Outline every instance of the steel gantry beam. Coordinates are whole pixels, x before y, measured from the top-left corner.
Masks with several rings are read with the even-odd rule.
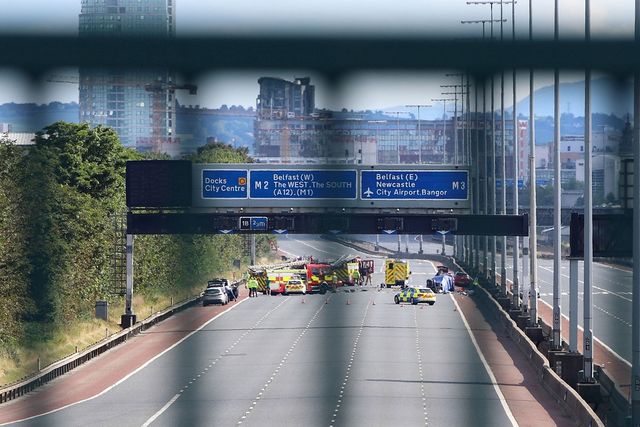
[[[254,213],[250,215],[239,213],[230,214],[226,213],[150,212],[129,212],[127,219],[127,233],[131,235],[146,234],[251,234],[255,233],[288,234],[423,234],[430,235],[442,230],[458,235],[473,235],[482,236],[489,235],[526,236],[528,232],[528,215],[498,215],[434,214],[364,214],[348,212],[286,213]],[[260,225],[255,228],[252,223]]]

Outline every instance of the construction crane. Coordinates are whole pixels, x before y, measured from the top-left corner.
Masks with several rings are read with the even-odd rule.
[[[156,81],[143,85],[146,91],[151,92],[152,100],[152,131],[151,138],[153,151],[158,151],[164,142],[177,142],[171,135],[173,135],[173,125],[174,119],[172,111],[166,109],[167,102],[166,95],[169,94],[171,103],[173,99],[172,93],[176,90],[187,90],[190,95],[197,95],[197,86],[192,84],[184,84],[180,85],[170,82]],[[163,131],[165,128],[165,123],[170,135],[167,140]]]
[[[165,141],[164,131],[163,133],[165,116],[168,112],[166,108],[166,93],[178,90],[187,90],[190,95],[197,95],[197,86],[193,84],[177,84],[172,82],[158,81],[145,84],[131,83],[122,82],[120,85],[124,87],[139,88],[144,88],[144,90],[151,93],[152,99],[152,113],[151,117],[152,123],[152,129],[151,140],[155,152]],[[79,84],[79,77],[75,75],[49,75],[45,82],[56,83]],[[173,127],[173,112],[169,112],[167,127],[171,130]],[[171,137],[169,141],[174,141]]]

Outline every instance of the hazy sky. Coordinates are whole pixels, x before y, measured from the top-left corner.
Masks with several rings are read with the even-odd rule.
[[[197,34],[301,34],[400,34],[405,35],[426,34],[457,37],[480,37],[481,25],[462,25],[459,20],[488,19],[490,12],[489,5],[467,5],[465,0],[330,0],[307,2],[288,0],[242,0],[224,1],[176,0],[178,36]],[[372,72],[349,76],[331,89],[322,78],[311,70],[286,70],[262,73],[240,70],[236,73],[201,75],[199,97],[178,96],[182,103],[213,107],[223,104],[253,106],[258,92],[257,78],[263,74],[290,79],[309,74],[317,88],[317,106],[326,108],[373,109],[411,104],[428,104],[431,98],[440,97],[440,84],[453,83],[444,73],[402,74]],[[80,0],[0,0],[0,32],[33,32],[77,34]],[[0,102],[22,102],[77,101],[77,86],[70,84],[48,84],[34,87],[29,81],[15,72],[0,69]],[[634,0],[591,0],[592,37],[633,37]],[[584,30],[584,0],[560,0],[560,37],[581,37]],[[535,0],[534,5],[534,36],[542,38],[552,36],[554,0]],[[519,37],[526,37],[528,29],[528,0],[516,3],[516,31]],[[504,5],[504,16],[510,20],[505,25],[506,34],[511,35],[511,5]],[[57,75],[73,74],[75,70],[57,70],[50,72]],[[494,18],[499,18],[500,6],[494,5]],[[539,84],[549,84],[549,78],[540,78]],[[577,76],[571,75],[563,80],[575,80]]]

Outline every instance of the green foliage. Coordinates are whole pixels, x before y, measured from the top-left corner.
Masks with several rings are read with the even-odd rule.
[[[192,236],[136,236],[135,279],[136,291],[151,295],[159,291],[178,295],[182,292],[201,286],[210,278],[226,274],[232,270],[233,259],[241,259],[244,265],[249,264],[249,251],[245,241],[246,236],[228,235],[213,236],[209,235],[196,235]],[[221,143],[210,143],[198,149],[197,153],[186,158],[195,163],[252,163],[246,148],[237,148]],[[269,252],[269,238],[259,235],[256,240],[258,255]]]
[[[0,139],[0,326],[0,350],[7,350],[13,347],[23,335],[21,320],[24,313],[30,313],[33,309],[33,305],[28,297],[28,278],[30,267],[26,257],[27,247],[26,237],[24,231],[27,225],[21,206],[22,193],[18,178],[23,167],[23,148],[12,145],[10,141]]]
[[[0,326],[0,353],[8,354],[18,345],[29,347],[35,335],[25,333],[26,327],[47,330],[62,328],[74,320],[91,318],[96,299],[113,300],[113,249],[116,237],[113,217],[125,211],[125,164],[130,159],[167,159],[167,155],[151,154],[142,155],[122,146],[113,130],[103,127],[91,128],[87,125],[57,122],[37,133],[35,146],[25,149],[0,140]],[[231,271],[233,260],[239,258],[248,264],[248,253],[244,236],[222,236],[194,235],[190,236],[135,236],[134,278],[135,292],[153,298],[160,296],[182,296],[208,279]],[[246,149],[236,149],[227,145],[215,143],[200,148],[197,154],[188,158],[195,162],[244,163],[251,162]],[[269,239],[262,237],[258,239],[258,253],[269,251]]]
[[[195,163],[252,163],[252,159],[248,155],[248,150],[246,147],[240,148],[234,148],[230,145],[217,142],[213,143],[210,143],[198,148],[197,154],[187,157],[187,159],[191,160]]]

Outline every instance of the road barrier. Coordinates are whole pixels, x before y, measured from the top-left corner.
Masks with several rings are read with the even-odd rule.
[[[0,404],[8,402],[26,394],[102,354],[162,321],[200,301],[202,297],[198,295],[175,304],[162,311],[153,314],[144,320],[109,337],[92,345],[79,353],[75,353],[45,367],[40,371],[26,378],[0,388]],[[233,284],[235,286],[241,285],[244,281],[240,281]]]

